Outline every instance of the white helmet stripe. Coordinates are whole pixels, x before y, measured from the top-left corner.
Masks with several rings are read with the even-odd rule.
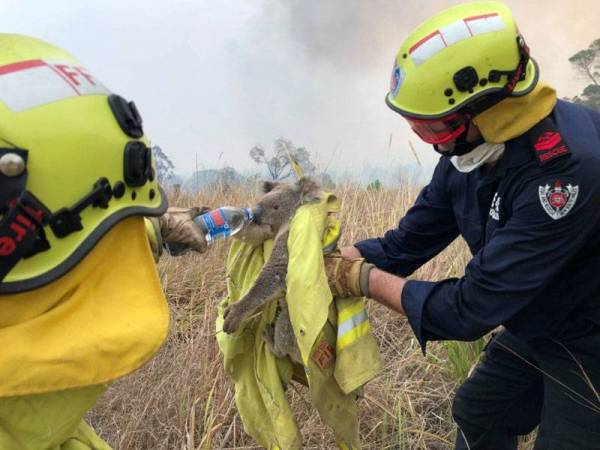
[[[446,26],[441,28],[440,30],[448,46],[460,41],[471,37],[472,35],[464,20],[460,20],[452,23]]]
[[[502,30],[506,27],[505,23],[497,13],[493,13],[477,16],[469,17],[449,24],[430,34],[412,46],[409,51],[415,65],[419,66],[445,48],[465,39],[485,33]]]
[[[440,32],[436,31],[415,44],[409,51],[416,66],[419,66],[432,57],[447,46]]]
[[[106,95],[110,93],[108,89],[92,76],[82,67],[61,61],[29,60],[2,66],[0,66],[0,101],[13,111],[17,112],[45,104],[81,95],[100,94]]]
[[[495,14],[489,14],[478,16],[471,17],[464,19],[464,21],[473,36],[489,32],[498,31],[504,29],[506,25],[504,23],[502,19],[499,15],[494,13]]]

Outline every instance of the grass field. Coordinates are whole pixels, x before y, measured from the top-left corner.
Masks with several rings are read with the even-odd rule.
[[[233,386],[224,374],[215,337],[216,306],[225,295],[225,276],[224,265],[228,243],[218,243],[205,255],[163,256],[159,268],[171,310],[171,333],[160,353],[142,369],[116,382],[87,418],[95,428],[115,449],[174,449],[181,450],[210,449],[243,449],[260,448],[245,434],[235,406]],[[361,414],[360,433],[364,449],[452,449],[455,431],[450,411],[453,392],[478,357],[481,344],[429,343],[427,357],[423,356],[406,320],[369,300],[368,308],[373,330],[385,362],[385,370],[366,386],[360,404]],[[419,192],[409,185],[374,191],[348,185],[334,189],[344,206],[341,217],[344,231],[341,245],[347,245],[364,238],[378,236],[395,225]],[[308,406],[306,391],[300,386],[288,394],[307,449],[336,449],[332,433],[320,420],[318,414]],[[434,280],[460,275],[470,256],[464,244],[458,241],[414,274],[415,278]],[[198,198],[182,196],[170,199],[172,205],[251,205],[258,194],[258,189],[212,189]],[[531,448],[531,444],[524,443],[522,449]]]

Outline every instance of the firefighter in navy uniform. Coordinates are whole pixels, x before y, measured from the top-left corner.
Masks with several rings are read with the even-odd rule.
[[[458,5],[438,14],[423,23],[403,42],[393,67],[391,87],[385,103],[406,119],[414,131],[441,154],[432,178],[395,229],[386,232],[383,237],[366,240],[341,250],[345,258],[362,257],[377,268],[363,263],[361,292],[406,316],[424,352],[428,341],[450,340],[475,341],[503,324],[503,330],[488,345],[482,360],[456,394],[452,411],[459,428],[456,449],[517,449],[517,436],[529,433],[539,424],[535,449],[600,449],[600,212],[600,114],[557,99],[553,89],[539,80],[538,68],[504,3],[478,2]],[[459,235],[464,238],[473,256],[462,277],[433,282],[404,279],[444,249]],[[344,279],[344,273],[334,273],[359,263],[348,263],[345,268],[327,263],[330,278]]]
[[[156,271],[148,234],[156,257],[161,251],[163,241],[203,252],[207,246],[203,236],[191,219],[204,209],[167,209],[167,199],[155,180],[155,167],[136,105],[109,91],[71,55],[49,44],[26,36],[0,34],[0,235],[0,423],[0,450],[106,450],[110,447],[81,419],[107,387],[107,383],[140,367],[158,351],[168,332],[168,307]],[[153,222],[146,222],[143,216],[154,216]]]

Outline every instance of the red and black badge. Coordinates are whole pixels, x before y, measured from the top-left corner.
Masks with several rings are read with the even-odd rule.
[[[543,165],[557,158],[565,156],[570,154],[570,150],[562,137],[553,121],[549,118],[545,118],[529,131],[529,136],[537,159],[539,164]]]

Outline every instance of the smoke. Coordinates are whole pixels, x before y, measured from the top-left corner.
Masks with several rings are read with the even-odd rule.
[[[408,134],[406,127],[384,105],[383,98],[388,89],[389,73],[396,50],[412,21],[410,10],[418,9],[418,4],[412,4],[409,9],[397,2],[363,2],[356,0],[345,1],[307,2],[291,0],[284,2],[263,2],[261,11],[253,19],[245,41],[250,43],[251,51],[241,55],[236,59],[243,68],[244,77],[237,90],[240,111],[244,111],[241,126],[250,139],[267,146],[277,137],[284,136],[298,145],[305,146],[317,157],[317,164],[324,168],[355,168],[367,159],[369,153],[383,163],[388,159],[403,159],[388,146],[390,131],[404,126],[402,133]]]
[[[536,1],[511,0],[506,2],[512,9],[520,29],[524,35],[531,50],[533,56],[539,63],[541,70],[541,78],[557,88],[560,97],[572,97],[578,94],[590,82],[577,74],[568,62],[568,58],[580,50],[586,48],[595,39],[600,38],[600,31],[597,26],[597,18],[600,13],[600,2],[584,0],[572,0],[568,2],[558,0]]]
[[[226,2],[175,0],[168,4],[155,0],[113,0],[40,2],[33,0],[7,0],[2,3],[1,29],[36,36],[59,45],[78,56],[89,69],[115,91],[135,100],[142,112],[150,137],[165,150],[180,171],[229,165],[241,169],[256,168],[247,153],[257,143],[267,148],[281,135],[310,150],[320,168],[361,169],[367,164],[391,167],[416,161],[407,141],[411,140],[423,164],[433,164],[437,154],[417,139],[401,118],[386,107],[383,100],[389,86],[389,76],[395,52],[411,30],[428,17],[456,2],[445,0],[232,0]],[[556,87],[561,97],[578,95],[588,82],[571,68],[568,58],[600,36],[596,22],[600,14],[600,1],[586,0],[507,0],[541,70],[542,79]]]
[[[417,140],[399,118],[385,107],[383,99],[388,87],[389,74],[394,56],[402,41],[414,27],[433,14],[456,3],[445,0],[418,1],[356,0],[338,0],[316,1],[288,0],[279,3],[265,0],[252,20],[244,38],[249,45],[250,51],[238,55],[238,71],[243,74],[236,90],[242,130],[252,141],[268,146],[278,136],[284,136],[318,154],[321,164],[357,166],[376,158],[381,162],[411,162],[413,157],[406,149],[408,140],[412,140],[427,163],[434,163],[436,155]],[[512,9],[518,24],[541,68],[541,78],[557,88],[560,96],[573,97],[588,83],[576,75],[567,58],[599,36],[594,21],[600,11],[600,4],[579,0],[567,2],[560,0],[533,1],[512,0],[504,2]],[[391,134],[395,145],[389,146]]]
[[[397,48],[410,31],[431,15],[458,2],[443,0],[417,1],[400,1],[378,0],[366,2],[359,0],[331,0],[309,4],[300,0],[287,0],[269,11],[277,16],[269,18],[287,26],[289,37],[304,53],[312,64],[358,69],[362,72],[378,69],[382,61],[390,64]],[[509,0],[504,2],[511,8],[521,31],[525,36],[536,59],[540,62],[547,79],[570,96],[576,94],[581,83],[573,86],[573,73],[567,61],[568,57],[589,44],[594,39],[600,37],[597,26],[597,18],[600,13],[600,3],[587,0],[574,0],[567,2],[563,0]]]

